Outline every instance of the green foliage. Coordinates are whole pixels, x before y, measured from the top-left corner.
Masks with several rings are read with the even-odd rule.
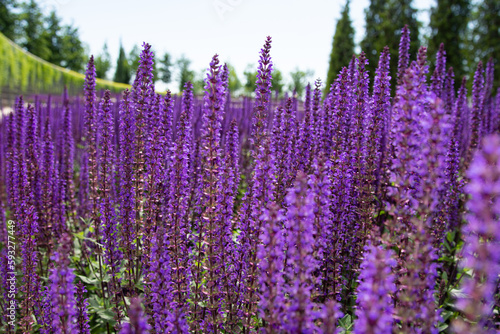
[[[51,51],[49,47],[50,42],[48,34],[45,31],[43,14],[41,10],[34,0],[31,1],[22,5],[23,11],[21,14],[21,26],[24,33],[20,45],[29,52],[45,60],[51,59]]]
[[[255,91],[256,86],[257,72],[254,65],[252,64],[248,64],[244,72],[245,79],[244,90],[246,93],[251,94]]]
[[[13,10],[18,7],[17,1],[13,0],[2,0],[0,3],[0,32],[4,34],[8,38],[14,40],[17,36],[16,28],[17,26],[18,16]]]
[[[495,62],[495,76],[494,87],[495,91],[500,85],[500,1],[496,0],[485,0],[478,3],[473,15],[472,24],[472,28],[470,32],[469,50],[469,72],[472,73],[476,67],[478,62],[481,61],[485,64],[491,56]]]
[[[70,94],[76,95],[81,94],[84,81],[84,75],[73,71],[56,66],[32,55],[27,53],[2,34],[0,34],[0,93],[7,91],[16,93],[21,92],[25,94],[59,94],[66,85]],[[114,92],[119,92],[130,86],[122,85],[111,82],[97,79],[97,89],[109,89]]]
[[[277,69],[273,69],[272,78],[272,90],[273,92],[278,94],[278,96],[282,96],[284,92],[284,88],[285,84],[283,81],[283,76],[281,71]]]
[[[392,87],[394,92],[397,75],[397,71],[399,44],[402,28],[407,24],[410,31],[411,42],[410,45],[410,57],[415,58],[420,44],[419,33],[419,28],[420,24],[417,19],[417,12],[412,4],[412,0],[370,0],[370,5],[365,11],[365,36],[361,43],[361,49],[365,52],[369,62],[368,67],[372,79],[378,63],[379,55],[385,46],[388,46],[391,53],[390,68],[390,72],[392,80]]]
[[[116,71],[115,70],[114,80],[115,82],[129,84],[131,79],[131,68],[127,59],[123,46],[120,44],[119,56],[117,60]]]
[[[109,70],[111,66],[111,59],[106,42],[103,47],[103,49],[101,53],[95,57],[94,61],[96,72],[96,76],[99,78],[105,79],[106,75]]]
[[[355,32],[349,14],[349,0],[347,0],[342,12],[341,17],[337,23],[332,45],[332,50],[330,55],[329,66],[326,83],[326,89],[328,90],[330,86],[334,81],[341,68],[348,65],[351,58],[354,53],[354,36]]]
[[[159,61],[160,66],[158,69],[158,78],[163,82],[167,84],[171,82],[172,80],[172,66],[171,57],[170,55],[167,51]]]
[[[428,45],[429,55],[435,55],[439,49],[440,44],[443,43],[446,51],[447,67],[453,67],[457,84],[465,74],[465,66],[464,59],[466,59],[466,51],[464,50],[466,41],[465,37],[470,9],[470,0],[437,0],[436,5],[431,8],[430,22],[431,34]],[[433,60],[432,56],[430,59]]]
[[[191,61],[184,55],[183,55],[177,60],[176,64],[178,71],[179,91],[185,90],[184,89],[184,85],[189,81],[193,82],[195,78],[195,74],[194,71],[190,70],[189,65],[190,67]]]
[[[231,93],[231,94],[235,94],[237,92],[242,88],[242,84],[237,75],[235,68],[231,65],[227,63],[225,64],[227,65],[229,72],[228,87]]]
[[[308,80],[313,74],[312,70],[303,71],[297,68],[294,71],[290,72],[291,82],[288,87],[290,91],[295,91],[296,95],[300,98],[303,94]]]

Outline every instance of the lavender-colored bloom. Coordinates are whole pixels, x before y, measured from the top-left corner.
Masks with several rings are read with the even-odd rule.
[[[40,296],[36,303],[37,304],[35,310],[36,314],[37,322],[40,327],[40,333],[45,334],[53,334],[56,330],[53,324],[53,320],[54,316],[52,303],[51,286],[46,286],[44,292],[40,291]]]
[[[409,64],[409,60],[410,54],[409,56],[410,42],[410,32],[407,25],[402,28],[399,48],[398,71],[397,81],[398,79],[398,85],[402,84],[403,76]]]
[[[221,248],[226,240],[231,239],[231,232],[225,227],[226,223],[221,215],[223,194],[222,184],[221,153],[221,135],[225,92],[221,69],[217,54],[212,58],[205,82],[205,93],[204,97],[202,134],[200,150],[202,163],[202,177],[201,186],[203,190],[201,204],[203,208],[200,223],[196,232],[199,234],[199,244],[196,248],[199,258],[196,262],[204,263],[206,287],[204,292],[207,304],[206,308],[207,312],[205,323],[206,331],[218,333],[221,318],[220,309],[222,305],[220,267],[228,264],[220,262],[225,250]]]
[[[444,85],[441,97],[443,101],[444,107],[448,115],[451,115],[453,111],[453,107],[455,102],[455,91],[454,87],[455,83],[454,76],[454,72],[452,67],[451,66],[448,70],[448,71],[444,80]]]
[[[309,162],[312,156],[312,145],[314,145],[313,133],[314,129],[313,123],[313,119],[311,107],[311,87],[309,83],[306,87],[306,93],[304,105],[304,116],[300,124],[299,130],[298,153],[299,157],[298,158],[297,169],[308,173],[310,167]]]
[[[444,45],[445,44],[441,43],[438,51],[436,57],[436,62],[434,71],[431,78],[431,83],[430,90],[437,95],[435,96],[442,98],[446,74],[446,52],[444,49]]]
[[[82,282],[77,283],[76,302],[76,328],[79,334],[90,334],[90,330],[89,319],[88,315],[87,310],[89,306],[89,302],[87,300],[84,295],[87,291],[85,287]]]
[[[113,160],[114,156],[113,147],[113,122],[111,110],[110,92],[106,91],[99,107],[100,139],[99,170],[99,190],[100,196],[99,200],[100,208],[100,223],[102,231],[104,250],[104,258],[109,268],[109,272],[111,277],[110,288],[112,293],[116,317],[119,325],[121,321],[122,315],[118,305],[120,300],[119,295],[119,282],[117,276],[119,272],[122,253],[119,249],[118,230],[117,220],[114,206],[115,200],[112,196],[112,185],[114,181],[114,175]]]
[[[381,246],[376,246],[369,243],[365,246],[364,257],[359,278],[360,283],[357,289],[357,304],[356,315],[357,319],[354,326],[354,334],[385,333],[392,333],[394,304],[392,298],[396,291],[395,278],[392,269],[396,266],[396,261],[392,250],[386,250]]]
[[[62,139],[62,164],[60,173],[62,177],[64,194],[63,201],[67,204],[66,212],[67,216],[75,216],[75,192],[73,179],[74,147],[74,143],[72,125],[72,110],[70,107],[66,89],[65,91],[63,105],[63,132],[61,137]]]
[[[72,268],[69,268],[70,261],[68,257],[71,250],[71,238],[66,233],[62,237],[61,244],[58,250],[51,259],[54,261],[55,266],[51,271],[50,277],[51,285],[50,291],[53,317],[53,327],[56,334],[66,334],[75,333],[77,329],[76,327],[77,313],[75,294],[75,287],[73,282],[75,277]]]
[[[167,170],[168,187],[165,192],[165,211],[166,221],[165,230],[168,234],[170,260],[172,264],[171,271],[172,290],[173,300],[176,304],[176,308],[185,312],[190,287],[189,283],[191,280],[191,270],[188,261],[188,239],[187,241],[188,230],[189,200],[192,187],[190,181],[190,166],[192,150],[192,124],[191,120],[192,114],[192,84],[189,82],[186,84],[182,99],[182,109],[177,127],[177,138],[172,141],[171,148],[170,157]]]
[[[147,318],[142,308],[140,299],[136,298],[132,298],[131,303],[128,314],[130,321],[129,323],[125,323],[119,333],[122,334],[148,334],[151,328],[147,322]]]
[[[134,252],[136,248],[134,241],[136,238],[136,230],[135,226],[136,212],[135,201],[136,195],[134,165],[135,157],[135,117],[129,91],[125,90],[122,101],[120,104],[120,160],[119,169],[121,194],[120,205],[121,246],[124,252],[126,263],[129,286],[133,286],[133,269],[135,257]]]
[[[260,146],[262,145],[267,132],[267,126],[266,121],[269,113],[268,108],[271,98],[271,84],[273,64],[272,63],[270,54],[271,44],[271,37],[268,36],[264,45],[261,51],[257,75],[255,95],[256,95],[252,121],[252,129],[250,141],[253,143],[254,157],[258,154]]]
[[[325,302],[321,313],[322,323],[321,328],[319,332],[321,334],[336,334],[341,331],[337,328],[337,320],[343,316],[343,313],[339,311],[340,305],[333,300],[329,300]]]
[[[470,166],[469,165],[475,150],[478,146],[480,141],[481,126],[481,122],[483,115],[484,90],[484,86],[483,67],[482,62],[479,62],[474,76],[474,80],[472,90],[472,102],[470,122],[470,141],[467,153],[466,160],[466,167]]]
[[[447,190],[444,201],[445,207],[445,211],[444,215],[446,224],[445,228],[449,230],[454,230],[461,225],[461,197],[463,185],[464,182],[460,179],[461,149],[460,151],[461,138],[463,138],[463,126],[462,113],[466,105],[466,95],[465,78],[464,78],[454,105],[452,116],[453,130],[450,137],[450,141],[446,161],[446,184]]]
[[[457,301],[457,306],[463,313],[468,322],[457,320],[454,324],[458,333],[497,333],[493,328],[483,328],[489,325],[488,321],[492,314],[492,308],[494,301],[494,293],[500,273],[500,235],[499,230],[500,218],[500,136],[494,135],[483,138],[481,149],[475,155],[467,174],[470,180],[465,190],[470,196],[467,206],[469,212],[467,216],[467,223],[462,230],[465,237],[464,259],[462,266],[472,269],[472,276],[464,279],[462,283],[462,295]]]
[[[286,331],[292,333],[313,333],[316,327],[314,323],[313,314],[313,304],[311,300],[312,291],[316,283],[313,274],[318,268],[318,264],[313,255],[315,227],[314,226],[314,204],[313,193],[307,188],[307,178],[305,174],[299,171],[295,183],[294,187],[290,189],[286,199],[288,208],[285,225],[287,231],[286,240],[288,256],[287,268],[285,268],[287,284],[285,286],[285,290],[288,295],[288,304],[284,312],[284,321],[283,326]]]
[[[332,212],[330,211],[331,201],[331,162],[322,151],[314,160],[313,165],[313,173],[309,178],[308,182],[311,190],[314,195],[314,237],[313,256],[322,270],[315,274],[318,293],[323,295],[327,295],[328,274],[327,269],[331,261],[328,244],[331,239],[331,234],[333,230]]]
[[[84,90],[85,98],[85,127],[84,134],[85,140],[84,142],[88,153],[89,197],[91,203],[92,213],[91,217],[94,221],[95,235],[97,241],[99,238],[99,231],[96,214],[98,212],[97,193],[97,142],[97,138],[96,87],[96,75],[93,55],[91,56],[87,68],[86,73]]]
[[[275,202],[270,202],[262,217],[265,222],[260,237],[261,243],[258,247],[259,269],[260,269],[259,284],[260,284],[259,295],[260,299],[259,306],[260,315],[266,323],[266,327],[262,328],[262,333],[279,333],[283,330],[281,324],[282,320],[284,303],[284,265],[284,240],[282,224],[284,218],[279,207]]]
[[[366,117],[367,141],[368,150],[367,155],[367,161],[368,167],[367,174],[373,173],[375,180],[375,193],[378,194],[378,190],[381,182],[381,179],[387,157],[387,152],[389,119],[391,106],[391,101],[390,92],[391,88],[390,83],[391,78],[389,72],[390,55],[388,47],[385,47],[380,56],[379,61],[374,80],[373,93],[371,98],[369,111]]]

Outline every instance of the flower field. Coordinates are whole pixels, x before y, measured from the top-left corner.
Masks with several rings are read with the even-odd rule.
[[[323,88],[320,79],[307,88],[304,103],[294,96],[272,99],[271,37],[267,38],[260,54],[255,96],[232,100],[228,87],[228,68],[214,55],[207,70],[204,97],[194,97],[189,81],[181,96],[156,93],[152,78],[153,52],[145,42],[133,87],[120,94],[97,91],[93,57],[89,61],[82,96],[37,98],[31,105],[18,98],[13,113],[1,118],[0,129],[0,285],[1,333],[454,333],[499,333],[500,321],[500,92],[493,92],[493,61],[478,64],[470,85],[447,69],[444,47],[429,62],[425,46],[415,55],[409,55],[409,30],[403,28],[398,56],[383,49],[372,83],[363,52],[343,68],[331,87]],[[398,57],[398,77],[389,78],[389,57]]]

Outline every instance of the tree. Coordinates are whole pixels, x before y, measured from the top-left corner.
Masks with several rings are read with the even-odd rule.
[[[431,8],[430,22],[431,34],[428,45],[430,55],[434,55],[439,49],[440,43],[444,43],[446,54],[447,67],[453,67],[456,78],[461,79],[464,75],[464,59],[466,59],[465,46],[465,36],[471,8],[470,4],[470,0],[437,0],[436,6]],[[461,81],[457,79],[457,84]]]
[[[237,75],[235,68],[231,65],[227,63],[225,64],[227,65],[229,72],[228,87],[232,95],[233,94],[234,94],[242,88],[242,84],[240,80]]]
[[[355,34],[349,14],[349,0],[347,0],[341,14],[341,18],[338,20],[333,38],[332,49],[330,56],[328,74],[327,72],[326,89],[328,90],[338,73],[343,67],[348,65],[351,58],[354,52],[354,34]]]
[[[310,78],[313,74],[312,70],[303,71],[296,68],[295,70],[290,73],[291,79],[291,84],[289,84],[289,90],[291,91],[295,91],[298,97],[301,97],[307,84],[308,78]]]
[[[110,55],[108,51],[107,43],[104,43],[103,49],[101,53],[96,57],[95,56],[94,65],[95,63],[96,76],[99,78],[105,79],[106,75],[109,70],[111,66],[111,59]]]
[[[50,41],[48,40],[48,36],[45,32],[43,13],[34,0],[27,3],[23,3],[22,7],[21,20],[22,18],[21,27],[23,32],[23,36],[20,45],[23,47],[29,52],[45,60],[50,59],[51,55],[51,51],[49,47]]]
[[[191,70],[189,68],[191,61],[183,55],[178,59],[176,63],[178,70],[179,91],[182,91],[186,82],[190,81],[193,83],[195,75],[195,73]]]
[[[469,72],[473,71],[479,61],[483,61],[484,65],[490,57],[493,57],[495,64],[494,68],[495,72],[494,91],[500,86],[500,1],[496,0],[484,0],[478,4],[473,17],[471,36],[471,40],[469,43]]]
[[[115,73],[114,77],[114,81],[116,82],[129,84],[131,79],[131,71],[129,63],[126,55],[122,45],[120,44],[119,56],[117,60],[117,64]]]
[[[248,64],[244,72],[245,79],[244,90],[246,93],[251,94],[255,91],[257,75],[257,70],[256,70],[254,65],[252,64]]]
[[[163,82],[167,84],[171,82],[172,80],[172,66],[171,57],[170,55],[167,51],[160,60],[159,62],[160,66],[158,69],[158,73],[159,79]]]
[[[2,0],[0,3],[0,32],[4,34],[8,38],[14,41],[17,39],[17,35],[18,15],[12,10],[18,7],[17,1],[13,0]]]
[[[370,0],[370,5],[365,11],[365,35],[361,43],[361,49],[366,53],[369,63],[367,68],[370,70],[370,74],[373,78],[378,62],[379,55],[385,46],[388,46],[391,53],[390,68],[393,92],[397,76],[398,53],[402,28],[407,24],[411,34],[410,55],[416,57],[420,43],[419,36],[419,23],[417,19],[417,12],[412,5],[412,0]]]
[[[62,34],[63,35],[61,52],[63,60],[61,62],[61,66],[65,67],[78,72],[83,72],[85,67],[87,57],[84,46],[82,42],[79,37],[78,28],[70,26],[64,26]]]
[[[283,81],[283,76],[281,71],[275,68],[273,70],[271,84],[272,82],[272,90],[273,92],[278,94],[278,96],[282,96],[284,92],[283,91],[285,84]]]

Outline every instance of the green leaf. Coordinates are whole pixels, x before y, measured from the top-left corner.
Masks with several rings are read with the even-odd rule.
[[[80,278],[83,283],[91,285],[98,285],[99,281],[97,278],[94,278],[92,279],[85,276],[79,275],[75,275],[79,278]]]

